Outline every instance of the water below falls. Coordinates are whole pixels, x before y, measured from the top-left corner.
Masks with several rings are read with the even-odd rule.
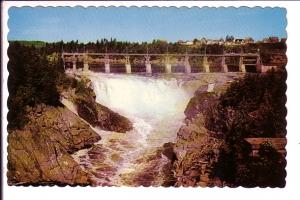
[[[160,147],[165,143],[175,141],[177,131],[182,125],[185,117],[184,111],[194,92],[187,92],[182,86],[184,82],[179,79],[168,77],[151,77],[136,75],[130,75],[94,73],[90,72],[87,77],[92,81],[92,86],[96,94],[96,101],[101,104],[109,108],[130,119],[133,123],[133,130],[126,133],[120,133],[98,130],[102,138],[96,145],[98,149],[94,147],[87,149],[81,150],[73,155],[76,161],[80,163],[86,171],[90,173],[95,185],[131,185],[136,186],[140,184],[133,180],[138,180],[137,175],[145,173],[146,167],[156,170],[156,175],[159,176],[160,167],[166,162],[165,158],[159,158],[160,160],[150,166],[146,156],[155,155],[155,150]],[[151,178],[151,185],[160,185],[159,180]]]

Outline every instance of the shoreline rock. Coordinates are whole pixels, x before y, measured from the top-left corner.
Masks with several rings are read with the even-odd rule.
[[[62,107],[52,107],[43,105],[39,105],[28,113],[29,123],[21,130],[9,130],[8,139],[8,169],[7,176],[9,185],[51,185],[55,184],[62,185],[90,185],[90,181],[87,173],[82,170],[78,163],[74,160],[70,154],[80,149],[87,148],[102,138],[97,134],[85,123],[74,114],[67,109]]]
[[[212,175],[212,171],[214,164],[218,161],[220,150],[219,150],[224,141],[217,133],[213,133],[206,128],[206,123],[205,116],[212,111],[217,103],[221,93],[225,91],[231,81],[228,80],[214,84],[214,90],[209,85],[199,87],[189,102],[184,112],[186,116],[185,123],[179,130],[177,134],[177,139],[173,146],[173,150],[176,158],[172,166],[172,170],[176,181],[174,186],[195,187],[219,186],[220,187],[224,186],[224,183],[223,183]]]
[[[124,133],[133,129],[133,125],[131,121],[127,118],[96,102],[96,95],[91,87],[91,83],[89,79],[85,77],[81,77],[81,80],[77,82],[77,85],[75,89],[74,88],[66,90],[62,93],[63,98],[68,100],[75,104],[76,109],[79,116],[90,124],[94,127],[98,127],[106,131],[111,131]]]
[[[94,127],[96,126],[99,127],[104,130],[108,131],[112,131],[124,133],[128,131],[132,130],[133,126],[132,122],[127,118],[119,114],[100,104],[96,103],[94,99],[90,98],[87,98],[83,99],[77,99],[76,102],[78,115],[89,123]]]

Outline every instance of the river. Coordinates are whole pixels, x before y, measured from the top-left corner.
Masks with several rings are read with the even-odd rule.
[[[137,186],[141,185],[148,186],[160,186],[164,180],[162,173],[164,165],[169,162],[167,158],[156,151],[165,143],[175,141],[177,131],[182,125],[185,117],[184,111],[189,101],[198,87],[200,78],[202,84],[208,84],[212,81],[208,80],[215,75],[205,75],[206,79],[198,75],[163,75],[157,76],[114,74],[109,74],[90,72],[87,75],[91,81],[96,97],[97,102],[130,119],[133,123],[133,130],[125,133],[119,133],[101,130],[96,127],[97,132],[101,135],[102,139],[91,148],[81,150],[73,154],[74,159],[80,164],[85,171],[89,173],[94,185],[111,186]]]

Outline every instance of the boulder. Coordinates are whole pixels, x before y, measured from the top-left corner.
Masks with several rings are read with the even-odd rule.
[[[77,100],[77,104],[76,102],[77,107],[77,111],[79,116],[85,120],[94,127],[97,125],[98,121],[98,116],[95,104],[96,103],[92,100],[85,99],[84,99]],[[90,99],[92,99],[91,97]]]
[[[108,131],[112,131],[125,133],[126,132],[132,130],[133,126],[132,122],[127,118],[123,116],[96,102],[96,95],[92,88],[91,81],[86,77],[81,77],[81,81],[77,83],[77,88],[73,89],[66,90],[62,92],[62,97],[67,100],[75,104],[74,112],[78,111],[77,112],[79,116],[87,122],[94,127],[98,127],[101,129]]]

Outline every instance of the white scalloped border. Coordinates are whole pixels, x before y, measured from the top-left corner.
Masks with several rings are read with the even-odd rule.
[[[300,166],[296,159],[300,149],[299,141],[300,143],[299,133],[295,132],[297,123],[297,110],[292,105],[300,103],[300,98],[297,102],[297,92],[298,79],[297,74],[300,74],[300,67],[294,71],[294,66],[300,65],[297,59],[297,41],[300,41],[300,31],[296,29],[298,23],[297,18],[300,18],[299,12],[297,12],[297,5],[300,9],[300,2],[278,2],[270,1],[266,2],[246,1],[225,2],[215,1],[163,1],[159,2],[149,1],[119,1],[115,2],[109,1],[95,2],[91,1],[85,2],[80,1],[76,2],[71,1],[57,2],[38,1],[34,2],[24,1],[18,2],[2,2],[2,41],[2,72],[3,76],[2,81],[3,86],[2,111],[2,138],[3,154],[2,179],[4,187],[4,197],[11,199],[17,197],[21,198],[26,196],[32,199],[46,199],[53,200],[55,197],[49,194],[56,194],[57,199],[66,198],[68,199],[72,193],[72,199],[86,199],[88,194],[95,198],[110,198],[151,199],[170,198],[175,199],[198,198],[208,198],[212,199],[216,198],[220,199],[226,197],[233,199],[253,199],[253,194],[258,199],[266,196],[275,199],[292,198],[291,194],[298,194],[295,198],[299,197],[298,180],[299,176],[299,172],[294,174],[294,172],[299,171]],[[6,82],[7,84],[8,73],[6,69],[8,58],[6,53],[8,45],[7,39],[8,31],[8,8],[13,6],[17,7],[28,6],[33,7],[40,6],[44,7],[71,6],[69,7],[81,6],[86,8],[91,6],[96,7],[109,7],[113,6],[120,7],[161,7],[159,8],[170,7],[182,8],[203,7],[222,8],[233,7],[237,8],[242,6],[247,7],[259,7],[268,8],[281,7],[287,9],[287,17],[288,21],[287,26],[288,39],[287,41],[288,49],[287,54],[289,59],[287,67],[288,71],[287,90],[288,99],[287,103],[288,113],[287,119],[288,123],[287,129],[288,133],[287,137],[289,141],[286,148],[288,152],[287,158],[288,164],[286,169],[288,173],[286,178],[287,184],[286,188],[282,189],[272,189],[268,188],[264,189],[259,188],[249,189],[240,187],[235,189],[225,188],[200,188],[196,189],[192,188],[167,188],[132,188],[123,187],[119,188],[107,188],[78,187],[74,188],[70,187],[40,187],[36,188],[18,187],[8,187],[6,176],[6,162],[7,153],[6,148],[7,144],[6,139],[7,135],[6,130],[7,123],[6,116],[8,110],[6,104],[8,95]]]

